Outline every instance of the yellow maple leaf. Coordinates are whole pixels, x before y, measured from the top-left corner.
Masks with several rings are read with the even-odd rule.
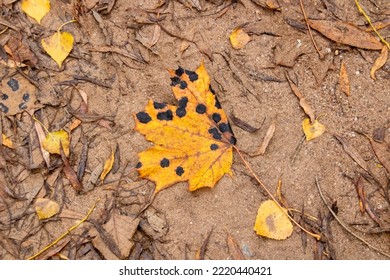
[[[114,151],[111,151],[111,155],[110,156],[106,161],[104,165],[103,170],[100,176],[100,180],[103,181],[106,176],[111,170],[113,166],[114,162]]]
[[[236,49],[240,49],[244,47],[251,39],[249,35],[242,29],[241,28],[237,28],[233,30],[229,37],[231,43],[233,48]]]
[[[13,144],[12,140],[11,140],[7,137],[5,136],[7,135],[2,134],[2,145],[3,145],[9,148],[13,148]]]
[[[46,219],[51,217],[57,214],[58,213],[60,208],[57,202],[54,201],[47,198],[37,198],[35,205],[35,210],[39,219]]]
[[[203,62],[195,72],[186,70],[180,67],[176,71],[170,70],[172,90],[178,102],[177,106],[160,103],[150,100],[144,111],[140,112],[135,115],[136,130],[145,135],[147,140],[152,141],[155,145],[139,154],[139,161],[137,168],[141,177],[150,179],[156,183],[156,192],[173,184],[184,181],[188,181],[190,191],[205,187],[213,187],[224,174],[231,174],[231,168],[233,153],[233,146],[236,141],[229,124],[227,117],[210,85],[210,79]]]
[[[290,220],[287,215],[287,211],[284,207],[280,207],[272,200],[266,200],[259,207],[254,228],[257,234],[266,237],[273,239],[280,240],[286,239],[291,235],[293,230],[293,226]]]
[[[60,131],[51,132],[46,135],[46,137],[42,143],[42,147],[47,151],[52,154],[61,154],[60,145],[61,142],[62,146],[62,147],[66,156],[68,157],[69,155],[69,136],[67,132],[63,130],[58,130]]]
[[[306,140],[309,141],[318,137],[322,135],[325,131],[325,126],[317,121],[316,119],[313,123],[311,123],[309,118],[305,118],[302,123],[302,127],[306,137]]]
[[[73,47],[74,39],[72,34],[68,32],[66,32],[56,31],[52,36],[42,39],[41,43],[45,51],[55,60],[59,67],[63,66],[62,65],[63,60],[64,61],[71,51]]]
[[[33,18],[39,23],[40,23],[42,19],[50,10],[50,0],[23,0],[21,4],[21,7],[24,12],[28,15]]]

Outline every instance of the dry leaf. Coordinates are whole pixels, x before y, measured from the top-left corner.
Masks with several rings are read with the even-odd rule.
[[[65,175],[71,184],[72,187],[78,192],[82,191],[83,189],[82,185],[78,179],[76,173],[70,165],[67,156],[66,157],[62,147],[60,147],[60,150],[61,158],[64,164],[63,170],[65,174]]]
[[[257,234],[266,237],[273,239],[279,240],[283,240],[287,238],[292,234],[293,230],[293,226],[290,220],[287,215],[287,210],[278,206],[275,202],[271,200],[267,200],[262,203],[259,208],[254,228]]]
[[[316,119],[315,120],[315,115],[313,110],[309,104],[304,96],[299,89],[291,80],[287,74],[286,73],[286,77],[293,92],[298,98],[300,103],[301,108],[303,109],[305,113],[309,116],[311,123],[314,123]]]
[[[346,64],[342,61],[340,69],[339,80],[341,91],[344,93],[348,96],[350,96],[350,83],[348,73],[346,68]]]
[[[106,161],[104,165],[103,170],[100,176],[100,180],[103,181],[107,174],[111,171],[114,161],[114,151],[111,150],[111,154],[109,158]]]
[[[234,260],[245,260],[245,258],[237,242],[234,238],[230,233],[228,233],[227,238],[227,243],[229,251],[232,255]]]
[[[356,149],[344,138],[340,136],[335,134],[334,137],[341,143],[343,148],[348,155],[362,168],[366,171],[370,173],[366,162]]]
[[[309,118],[305,118],[302,123],[303,130],[306,137],[306,140],[309,141],[318,137],[322,135],[325,131],[325,126],[317,121],[316,119],[313,123],[311,123]]]
[[[255,156],[262,155],[265,153],[267,146],[268,148],[269,143],[271,140],[274,134],[276,126],[275,122],[272,122],[272,123],[268,129],[265,136],[264,137],[261,145],[257,152],[256,152],[250,156]]]
[[[389,144],[385,142],[379,143],[375,141],[370,137],[366,135],[366,136],[369,140],[373,150],[374,150],[374,152],[379,161],[387,171],[390,175],[390,148]]]
[[[370,75],[373,80],[376,80],[375,72],[384,66],[387,61],[388,57],[388,48],[385,44],[382,49],[380,54],[375,61],[370,71]]]
[[[43,148],[47,151],[52,154],[61,154],[60,149],[61,149],[60,144],[63,147],[65,155],[68,157],[70,152],[69,149],[69,136],[67,132],[63,130],[58,130],[60,131],[51,132],[47,134],[45,139],[42,144]]]
[[[338,21],[330,20],[308,20],[310,27],[316,30],[321,33],[328,38],[334,41],[339,43],[348,45],[359,48],[374,50],[381,50],[383,46],[376,37],[362,30],[350,23]]]
[[[50,0],[22,0],[21,7],[24,12],[28,15],[33,18],[39,23],[40,23],[42,19],[50,10]]]
[[[80,119],[75,118],[72,122],[69,127],[69,131],[71,132],[79,126],[82,122]]]
[[[194,72],[179,67],[176,71],[171,70],[171,85],[175,96],[178,101],[178,106],[155,102],[150,100],[144,111],[139,112],[135,116],[136,125],[135,129],[145,135],[147,140],[154,142],[154,146],[143,152],[139,153],[139,162],[136,167],[141,177],[150,179],[156,183],[156,192],[173,184],[184,181],[188,181],[190,191],[205,187],[213,187],[225,173],[230,174],[233,155],[233,146],[236,141],[226,116],[215,94],[210,88],[210,79],[203,64]]]
[[[40,149],[43,157],[48,168],[50,165],[50,154],[45,148],[44,150],[43,144],[45,141],[46,137],[42,127],[40,123],[36,121],[34,123],[35,129],[37,133],[38,138],[40,145]]]
[[[236,49],[242,49],[251,39],[249,35],[242,29],[241,28],[237,28],[233,30],[229,37],[231,43],[233,48]]]
[[[13,142],[7,137],[5,136],[7,135],[2,134],[2,145],[3,145],[9,148],[14,148],[13,146]]]
[[[37,214],[37,215],[40,220],[49,218],[55,215],[59,212],[60,208],[58,203],[50,199],[46,198],[37,198],[37,199],[35,203],[35,210]]]
[[[63,62],[64,61],[71,51],[73,47],[74,39],[71,33],[67,32],[56,31],[52,36],[42,39],[41,43],[45,51],[55,60],[59,67],[61,67]]]

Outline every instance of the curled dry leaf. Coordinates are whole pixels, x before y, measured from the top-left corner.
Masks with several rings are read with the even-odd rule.
[[[312,124],[309,118],[305,118],[302,123],[302,127],[307,141],[309,141],[318,137],[322,135],[325,131],[325,126],[317,121],[316,119]]]
[[[370,75],[373,80],[376,80],[375,72],[384,66],[387,61],[388,57],[388,52],[389,50],[387,46],[385,44],[382,49],[380,54],[375,61],[370,71]]]
[[[63,148],[61,146],[60,151],[62,160],[64,164],[63,170],[65,174],[65,175],[71,184],[72,187],[78,192],[79,192],[83,189],[82,186],[81,182],[78,180],[76,172],[73,169],[70,165],[70,164],[67,157],[64,152]]]
[[[249,35],[242,29],[241,28],[237,28],[233,30],[229,37],[231,44],[234,49],[242,49],[251,39]]]
[[[273,200],[267,200],[262,203],[259,208],[254,228],[257,234],[266,237],[273,239],[279,240],[283,240],[287,238],[292,234],[293,230],[293,226],[290,220],[287,215],[287,210],[283,208],[278,206]]]
[[[342,44],[349,45],[355,47],[364,49],[377,50],[381,50],[383,46],[376,37],[360,29],[354,25],[350,23],[338,21],[328,20],[308,20],[310,27],[316,30],[328,38],[334,41]]]
[[[239,245],[232,235],[229,233],[228,232],[227,239],[227,243],[229,251],[232,255],[234,260],[245,260],[245,258],[239,246]]]
[[[264,137],[261,145],[257,151],[252,155],[250,156],[255,156],[262,155],[265,153],[266,149],[268,146],[274,134],[276,126],[275,122],[272,122],[272,123],[268,129],[265,136]]]
[[[348,155],[362,168],[366,171],[369,172],[369,170],[368,166],[366,162],[356,149],[348,142],[345,138],[335,134],[334,137],[341,143],[343,148]]]
[[[339,79],[340,87],[341,91],[347,95],[348,96],[350,96],[350,83],[348,73],[346,67],[346,65],[344,61],[342,61],[340,69]]]
[[[47,198],[37,198],[36,202],[35,203],[35,210],[37,214],[37,215],[40,220],[49,218],[57,214],[58,213],[60,208],[57,202]]]
[[[50,0],[23,0],[21,4],[21,7],[24,12],[28,15],[33,18],[39,23],[40,23],[42,19],[50,10]]]
[[[38,140],[40,144],[40,149],[43,157],[48,168],[50,165],[50,153],[43,147],[43,143],[45,142],[46,137],[41,124],[39,122],[35,121],[34,124],[36,132],[37,132]]]
[[[114,161],[114,151],[111,150],[111,152],[110,157],[106,160],[104,165],[103,170],[100,176],[100,180],[103,181],[107,174],[111,171]]]

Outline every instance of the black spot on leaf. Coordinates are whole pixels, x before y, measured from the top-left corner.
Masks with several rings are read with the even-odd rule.
[[[216,94],[214,90],[211,86],[210,84],[209,88],[210,92],[215,95]]]
[[[232,135],[229,141],[232,145],[235,145],[236,143],[236,138],[233,136]]]
[[[138,162],[136,166],[137,170],[138,169],[142,167],[142,163],[140,162]]]
[[[223,123],[219,124],[219,130],[224,133],[225,132],[229,131],[229,127],[227,123]]]
[[[196,108],[196,112],[199,114],[204,114],[206,111],[206,106],[203,104],[198,104]]]
[[[153,102],[153,105],[155,109],[162,109],[166,107],[166,104],[165,103]]]
[[[221,139],[222,137],[221,133],[219,133],[218,129],[214,127],[208,130],[208,132],[212,135],[214,139]]]
[[[159,112],[157,115],[157,119],[161,120],[165,120],[170,121],[173,119],[173,114],[171,110],[168,110],[164,112]]]
[[[140,112],[136,114],[136,116],[139,121],[140,122],[145,124],[151,121],[152,120],[148,113],[144,112]]]
[[[10,79],[7,83],[7,84],[12,90],[13,91],[17,91],[19,88],[19,82],[15,79],[11,78],[13,79]]]
[[[8,95],[6,94],[2,94],[1,99],[3,100],[7,100],[8,99]]]
[[[186,110],[187,109],[183,108],[180,107],[176,109],[176,115],[181,118],[185,116],[186,114]]]
[[[184,169],[180,166],[178,166],[175,171],[178,176],[182,176],[183,172],[184,174]]]
[[[177,67],[179,68],[176,70],[175,69],[175,74],[180,77],[181,76],[183,75],[184,71],[185,70],[181,67]]]
[[[7,113],[9,110],[9,108],[5,105],[2,103],[0,103],[0,111],[4,112],[2,113]]]
[[[213,143],[213,144],[210,145],[210,149],[213,150],[217,150],[219,146],[218,145]]]
[[[216,96],[215,106],[216,108],[221,109],[221,105],[218,99],[217,98]]]
[[[185,72],[188,76],[191,82],[193,82],[197,80],[198,79],[198,75],[197,73],[193,71],[185,70]]]
[[[170,161],[168,159],[164,158],[160,161],[160,166],[163,168],[169,167],[170,163]]]
[[[183,97],[179,100],[178,104],[180,109],[181,108],[185,108],[186,107],[188,102],[188,98],[187,97]]]
[[[175,76],[176,77],[171,77],[171,86],[175,86],[180,83],[181,79],[180,81],[180,78],[179,78]]]
[[[221,119],[221,115],[218,113],[213,113],[212,116],[213,121],[216,123],[218,123]]]
[[[23,110],[27,108],[27,107],[26,103],[22,102],[24,103],[20,103],[18,107]]]
[[[180,89],[184,89],[187,88],[187,83],[184,81],[180,81]]]
[[[27,102],[29,100],[30,94],[28,93],[24,93],[23,97],[22,97],[25,102]]]

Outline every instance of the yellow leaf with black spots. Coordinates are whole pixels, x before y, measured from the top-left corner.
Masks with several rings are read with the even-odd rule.
[[[144,111],[135,114],[135,129],[145,135],[146,139],[154,143],[152,147],[140,153],[137,167],[140,177],[148,179],[155,182],[157,192],[176,183],[188,181],[190,192],[203,187],[214,187],[224,174],[231,174],[231,169],[233,154],[233,146],[236,141],[225,113],[222,109],[215,93],[210,86],[210,78],[202,62],[196,71],[188,71],[180,67],[176,70],[169,70],[171,77],[171,85],[174,95],[177,100],[178,105],[170,105],[150,100]]]

